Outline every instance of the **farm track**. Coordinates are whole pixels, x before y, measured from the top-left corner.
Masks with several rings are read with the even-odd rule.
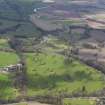
[[[27,102],[27,105],[50,105],[52,104],[47,104],[36,102]],[[3,104],[6,105],[17,105],[17,103],[12,103],[14,104]]]
[[[69,99],[69,100],[75,100],[75,99],[87,99],[87,100],[96,100],[97,102],[99,101],[99,98],[98,97],[72,97],[72,98],[67,98],[67,99]],[[52,104],[45,104],[45,103],[41,103],[36,101],[25,101],[25,103],[27,103],[27,105],[52,105]],[[11,103],[11,104],[3,104],[3,105],[17,105],[17,103]],[[103,99],[104,97],[100,97],[100,99]],[[65,99],[66,99],[66,98]],[[24,102],[23,102],[24,103]]]

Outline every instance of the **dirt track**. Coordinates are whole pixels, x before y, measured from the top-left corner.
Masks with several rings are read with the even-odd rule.
[[[35,102],[30,102],[26,103],[25,101],[24,105],[52,105],[50,104],[46,104]],[[3,104],[6,105],[21,105],[22,103],[19,104],[18,102],[17,104],[15,103],[13,104]]]
[[[49,104],[44,104],[35,102],[31,102],[27,104],[30,105],[47,105]]]

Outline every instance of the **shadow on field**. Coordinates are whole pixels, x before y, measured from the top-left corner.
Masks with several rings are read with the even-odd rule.
[[[84,80],[86,78],[87,81],[89,81],[93,79],[91,75],[91,73],[87,73],[84,71],[76,71],[76,73],[75,71],[73,75],[72,75],[68,73],[67,72],[61,75],[53,74],[48,76],[44,76],[37,74],[34,75],[34,74],[30,76],[29,75],[28,81],[29,85],[28,83],[29,88],[37,88],[40,89],[38,88],[43,89],[47,88],[50,89],[55,88],[57,83],[62,82],[66,82],[70,83],[71,82]]]

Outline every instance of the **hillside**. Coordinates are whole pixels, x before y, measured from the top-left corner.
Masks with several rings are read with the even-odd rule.
[[[105,89],[105,26],[105,16],[104,1],[100,0],[38,0],[0,0],[0,105],[41,105],[39,104],[46,105],[100,105],[104,105]]]

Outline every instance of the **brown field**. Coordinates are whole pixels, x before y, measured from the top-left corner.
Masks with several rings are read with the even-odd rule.
[[[87,20],[87,24],[91,27],[95,29],[105,29],[105,24],[103,24],[103,23],[90,20]]]
[[[88,61],[97,62],[97,64],[105,65],[105,44],[103,47],[99,46],[99,43],[94,41],[93,43],[92,40],[91,41],[91,42],[88,41],[88,40],[83,42],[82,41],[82,45],[84,43],[92,43],[91,45],[95,46],[97,48],[91,48],[81,47],[79,50],[78,54],[78,58],[84,61]]]
[[[94,39],[92,40],[99,41],[100,40],[105,41],[105,32],[104,32],[100,30],[94,30],[90,32],[90,34],[91,38],[90,36],[91,40]]]
[[[33,15],[30,16],[30,19],[33,24],[37,27],[45,31],[56,31],[57,29],[61,29],[63,28],[59,25],[54,24],[48,21],[43,21],[45,20],[40,19],[33,14]]]

